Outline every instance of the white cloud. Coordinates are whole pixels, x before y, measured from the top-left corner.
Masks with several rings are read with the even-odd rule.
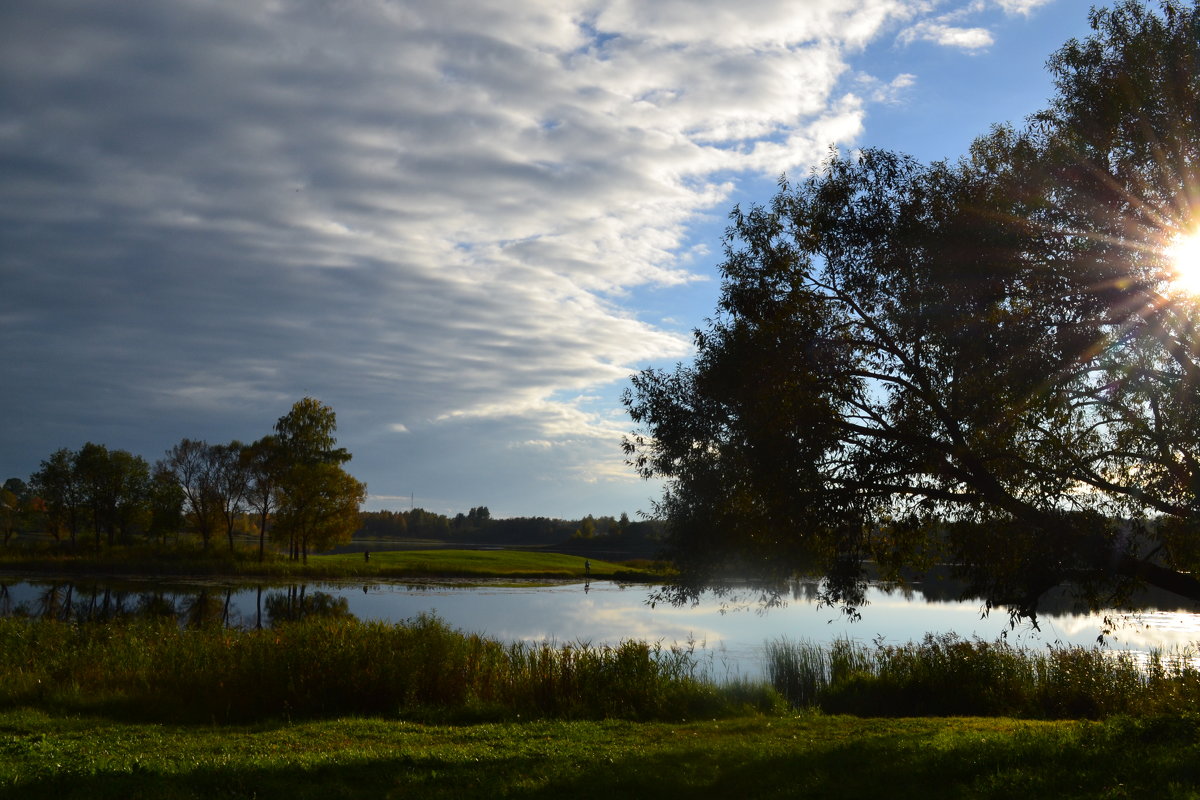
[[[749,0],[733,5],[717,0],[658,0],[648,3],[637,0],[616,0],[601,5],[594,17],[595,27],[602,32],[616,32],[659,40],[669,44],[715,43],[723,47],[762,48],[800,45],[816,42],[839,42],[858,47],[868,41],[888,18],[904,13],[904,4],[895,0],[866,0],[862,2],[832,2],[828,0],[812,0],[800,6],[775,0]]]
[[[933,21],[923,21],[911,27],[902,33],[900,41],[909,42],[917,40],[928,41],[944,46],[953,47],[970,51],[980,50],[991,46],[994,42],[993,36],[986,28],[976,27],[960,27]]]
[[[1036,9],[1053,1],[1051,0],[994,0],[997,4],[1005,13],[1012,14],[1018,14],[1024,16],[1029,16]]]
[[[901,102],[907,90],[916,84],[917,80],[916,75],[909,73],[901,73],[885,84],[873,76],[867,75],[861,75],[857,78],[863,89],[874,103],[896,104]]]
[[[996,9],[1010,16],[1018,15],[1028,17],[1035,10],[1052,0],[973,0],[967,4],[933,17],[920,19],[902,31],[899,36],[900,43],[911,43],[915,41],[926,41],[975,53],[990,47],[995,43],[994,35],[986,26],[968,24],[971,19],[983,16]],[[930,12],[934,4],[915,4],[911,9],[914,19]]]

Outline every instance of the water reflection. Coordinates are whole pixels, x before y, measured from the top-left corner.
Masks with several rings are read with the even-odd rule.
[[[838,610],[817,606],[818,584],[797,581],[780,607],[763,612],[753,601],[759,594],[749,589],[739,602],[708,597],[698,606],[650,608],[646,586],[625,586],[605,581],[551,585],[461,587],[415,583],[254,585],[170,584],[147,581],[0,580],[0,615],[78,621],[146,618],[171,619],[186,627],[218,626],[265,629],[281,622],[316,617],[400,621],[433,612],[454,627],[506,641],[615,643],[628,638],[698,648],[717,677],[758,675],[764,642],[783,636],[823,643],[838,638],[899,644],[919,640],[927,633],[948,633],[991,640],[1004,636],[1013,644],[1036,648],[1056,644],[1091,645],[1105,626],[1104,614],[1080,613],[1066,599],[1051,598],[1050,611],[1040,619],[1040,630],[1025,624],[1012,628],[1005,613],[984,616],[979,601],[957,599],[954,587],[942,584],[901,591],[871,590],[860,621],[852,621]],[[1135,616],[1117,617],[1122,622],[1105,641],[1111,649],[1134,651],[1185,646],[1200,640],[1200,619],[1182,599],[1158,594],[1141,597],[1146,609]]]
[[[43,619],[79,623],[145,619],[174,620],[182,627],[193,628],[210,627],[261,628],[312,617],[348,618],[353,616],[347,599],[303,585],[293,585],[282,588],[201,585],[134,589],[97,582],[60,581],[0,582],[0,616]],[[248,596],[253,596],[253,607],[247,605]]]
[[[319,591],[307,592],[307,585],[293,586],[288,587],[285,592],[278,591],[268,592],[263,603],[265,607],[269,626],[284,622],[316,617],[335,618],[349,618],[354,616],[350,611],[348,597],[337,597],[327,592]]]

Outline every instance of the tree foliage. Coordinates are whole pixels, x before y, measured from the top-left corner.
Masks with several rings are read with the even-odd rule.
[[[26,483],[16,477],[6,480],[0,490],[0,540],[6,546],[18,534],[22,527],[34,514],[36,503]]]
[[[972,592],[1019,615],[1034,615],[1045,591],[1065,583],[1093,607],[1124,603],[1137,583],[1149,582],[1199,600],[1200,468],[1200,343],[1195,326],[1200,300],[1172,289],[1167,244],[1200,222],[1200,6],[1165,2],[1160,14],[1130,1],[1092,14],[1092,37],[1067,43],[1049,62],[1058,90],[1049,107],[1021,130],[998,126],[958,162],[927,164],[887,151],[832,155],[813,176],[795,186],[784,181],[770,205],[733,212],[717,314],[697,334],[694,364],[636,374],[625,401],[638,428],[625,444],[631,461],[643,474],[667,479],[661,506],[682,579],[666,596],[683,601],[720,579],[732,564],[774,586],[800,570],[825,575],[826,599],[852,609],[861,604],[869,562],[893,581],[937,561],[953,563]]]
[[[65,534],[72,545],[76,544],[82,517],[84,504],[82,487],[75,470],[75,454],[67,448],[61,448],[50,455],[30,477],[31,491],[43,501],[45,508],[47,530],[56,542]]]
[[[285,542],[292,557],[305,560],[310,549],[323,550],[349,540],[358,526],[358,509],[366,497],[366,486],[345,472],[341,465],[351,458],[345,448],[335,448],[336,417],[332,408],[311,397],[306,397],[294,404],[289,413],[280,418],[275,427],[275,446],[277,450],[277,514],[272,534],[279,542]]]
[[[150,521],[151,511],[152,481],[149,464],[141,457],[124,450],[111,450],[105,446],[87,442],[77,452],[64,448],[52,454],[31,477],[22,503],[23,517],[36,527],[38,519],[55,541],[60,541],[65,533],[72,545],[77,544],[77,536],[82,527],[91,524],[96,548],[105,540],[111,547],[119,537],[124,538],[145,530]]]
[[[223,500],[219,493],[219,465],[213,446],[204,441],[185,438],[170,449],[159,463],[158,468],[162,472],[172,475],[183,496],[185,514],[207,550],[210,546],[213,534],[219,524]]]
[[[250,478],[249,465],[244,455],[245,447],[240,441],[235,440],[230,443],[210,446],[208,457],[211,461],[214,484],[214,494],[219,517],[224,526],[229,550],[233,552],[235,548],[234,535],[237,523],[247,509],[246,498],[250,488]]]
[[[243,448],[241,455],[242,462],[247,473],[246,501],[248,508],[256,515],[259,535],[259,562],[264,559],[266,533],[269,522],[277,506],[279,482],[283,470],[282,453],[275,436],[265,436]]]
[[[279,419],[275,426],[275,438],[278,446],[285,455],[285,460],[294,464],[340,464],[349,461],[352,456],[343,448],[336,448],[336,415],[332,408],[311,397],[305,397],[293,405],[290,411]]]
[[[160,461],[155,466],[152,476],[149,501],[150,507],[150,520],[147,532],[152,538],[160,540],[165,544],[168,536],[177,535],[183,527],[185,516],[183,511],[186,498],[183,490],[172,471]]]
[[[149,464],[143,458],[122,450],[110,450],[104,445],[88,442],[71,456],[68,481],[93,529],[95,546],[99,548],[103,538],[110,547],[115,543],[118,535],[127,536],[134,528],[141,529],[146,525],[151,480]]]
[[[349,538],[357,527],[357,508],[365,499],[366,487],[341,469],[351,454],[335,445],[336,418],[332,408],[306,396],[276,422],[275,433],[246,445],[236,440],[220,445],[186,437],[167,451],[152,469],[143,458],[88,441],[77,452],[64,448],[53,453],[30,478],[30,485],[12,478],[0,492],[0,537],[6,545],[27,520],[36,519],[57,542],[67,535],[73,547],[83,526],[91,525],[98,549],[106,533],[109,546],[138,532],[163,542],[186,525],[200,538],[206,550],[219,530],[224,532],[230,551],[235,550],[235,533],[253,511],[259,531],[259,556],[262,561],[267,530],[274,520],[277,538],[288,544],[292,557],[303,558],[310,549],[325,549]]]
[[[335,463],[293,464],[281,484],[282,492],[274,529],[278,537],[289,542],[292,550],[306,560],[308,552],[324,550],[349,541],[359,524],[358,512],[360,504],[366,500],[366,487]]]

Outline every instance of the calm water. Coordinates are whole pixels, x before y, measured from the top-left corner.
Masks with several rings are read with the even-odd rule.
[[[202,622],[252,627],[307,614],[352,615],[361,619],[397,621],[432,612],[456,628],[508,641],[605,644],[632,638],[670,645],[694,646],[716,677],[760,676],[762,644],[777,637],[827,642],[839,637],[896,644],[922,638],[926,633],[950,633],[993,640],[1005,634],[1011,643],[1039,648],[1053,643],[1092,645],[1102,628],[1102,615],[1059,612],[1042,616],[1039,631],[1026,624],[1011,630],[1003,612],[982,618],[979,602],[931,600],[919,592],[888,593],[874,588],[859,621],[849,621],[837,610],[815,606],[815,584],[798,584],[786,606],[763,611],[754,607],[730,608],[709,597],[696,607],[648,606],[646,586],[599,582],[550,585],[459,587],[441,585],[318,583],[290,587],[188,583],[161,584],[152,581],[76,582],[0,578],[0,614],[95,619],[124,614],[173,615],[186,624]],[[1200,616],[1168,598],[1160,597],[1107,638],[1107,648],[1143,652],[1153,647],[1183,647],[1200,641]]]

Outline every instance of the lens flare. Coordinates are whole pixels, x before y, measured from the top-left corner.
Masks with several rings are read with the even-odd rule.
[[[1200,229],[1190,234],[1176,237],[1167,250],[1173,277],[1171,282],[1175,290],[1194,295],[1200,295]]]

